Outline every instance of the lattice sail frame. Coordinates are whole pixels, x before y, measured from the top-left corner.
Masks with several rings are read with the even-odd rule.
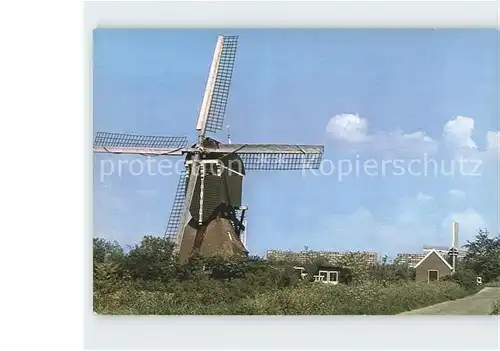
[[[243,162],[244,167],[245,170],[266,171],[301,170],[310,169],[319,169],[322,159],[322,154],[290,154],[268,153],[266,154],[241,154],[240,156]]]
[[[140,135],[116,133],[97,132],[94,141],[94,147],[103,147],[105,148],[110,147],[133,148],[152,148],[156,149],[165,148],[183,148],[187,146],[188,142],[187,137],[157,136]]]
[[[170,216],[166,228],[165,232],[165,236],[169,238],[173,241],[175,241],[178,228],[180,224],[185,199],[187,179],[187,174],[184,168],[179,177],[179,181],[178,182],[174,200],[171,210]]]
[[[229,95],[233,71],[237,48],[238,38],[237,36],[223,36],[223,43],[222,50],[217,69],[217,73],[215,81],[214,88],[210,102],[205,130],[211,132],[216,132],[222,130],[224,122],[224,118]]]
[[[236,154],[241,158],[245,170],[262,170],[266,171],[283,170],[319,169],[324,152],[324,146],[320,145],[269,144],[228,144],[222,146],[216,150],[207,150],[208,152],[221,153],[226,153],[219,158],[225,158],[232,154]],[[241,169],[241,166],[237,164],[237,160],[231,160],[233,168]]]

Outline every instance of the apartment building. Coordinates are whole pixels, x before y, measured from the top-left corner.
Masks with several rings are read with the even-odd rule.
[[[377,261],[377,253],[373,252],[368,252],[364,251],[360,252],[353,252],[345,251],[347,252],[331,251],[305,251],[295,252],[291,251],[271,250],[267,250],[267,259],[274,261],[292,261],[302,263],[306,263],[309,259],[320,258],[324,258],[327,262],[332,263],[336,263],[339,259],[348,254],[352,254],[356,253],[361,254],[369,265],[375,264]]]
[[[394,263],[399,264],[408,265],[408,266],[413,268],[418,263],[426,256],[426,255],[425,251],[424,253],[399,253],[394,260]]]

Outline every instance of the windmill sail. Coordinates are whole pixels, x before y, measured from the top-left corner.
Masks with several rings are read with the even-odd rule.
[[[218,65],[217,74],[206,123],[206,130],[212,132],[220,131],[223,128],[225,112],[229,96],[230,87],[237,48],[238,36],[224,36],[222,50]]]
[[[455,221],[453,221],[452,226],[452,248],[458,248],[459,246],[458,236],[459,224]]]
[[[207,149],[207,153],[220,153],[224,154],[223,158],[235,152],[241,159],[245,170],[269,170],[267,171],[283,170],[319,169],[324,151],[324,146],[320,145],[280,144],[228,144],[220,146],[218,149]]]
[[[444,251],[448,251],[449,249],[449,247],[447,246],[423,245],[423,250],[426,251],[433,250]]]
[[[102,132],[98,132],[95,137],[93,151],[98,152],[129,154],[154,155],[181,155],[188,143],[187,137],[155,136],[150,136],[127,134]]]
[[[176,191],[175,196],[170,215],[167,226],[165,232],[165,236],[175,241],[176,234],[180,225],[180,223],[186,192],[186,185],[187,181],[186,176],[186,172],[187,171],[183,170],[180,175]]]
[[[236,55],[238,36],[219,36],[213,59],[211,68],[197,125],[197,129],[200,135],[205,135],[205,131],[214,132],[222,130],[224,122],[224,117],[229,95],[233,69]]]

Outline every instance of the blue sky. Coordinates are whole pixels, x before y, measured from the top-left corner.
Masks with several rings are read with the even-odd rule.
[[[470,238],[480,226],[496,233],[499,228],[498,183],[498,80],[498,31],[491,30],[222,30],[99,29],[94,33],[93,90],[94,131],[183,136],[195,141],[195,123],[218,33],[240,36],[225,123],[230,124],[233,142],[311,143],[325,145],[323,173],[293,171],[271,172],[249,172],[244,183],[244,202],[248,207],[248,248],[254,254],[264,254],[267,249],[301,250],[306,244],[310,249],[335,250],[371,250],[391,255],[405,251],[419,251],[423,244],[448,245],[451,241],[451,219],[460,222],[460,243]],[[163,235],[178,180],[177,176],[132,175],[127,167],[101,178],[103,160],[110,160],[117,171],[119,161],[130,161],[138,157],[111,155],[94,155],[94,235],[118,241],[123,244],[133,244],[146,234]],[[361,167],[370,161],[374,168],[340,176],[338,170],[331,172],[328,165],[356,167],[356,160]],[[423,174],[422,163],[437,160],[437,174]],[[397,160],[406,172],[397,176],[391,166]],[[458,160],[463,157],[472,160],[458,172]],[[440,168],[450,169],[455,164],[455,174],[442,174]],[[225,132],[212,135],[220,140],[226,140]],[[390,165],[382,171],[382,162]]]

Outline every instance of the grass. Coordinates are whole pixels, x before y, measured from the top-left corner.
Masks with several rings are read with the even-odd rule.
[[[188,291],[167,285],[159,284],[148,290],[133,284],[127,284],[112,292],[95,291],[94,296],[94,310],[100,314],[118,314],[195,315],[391,315],[467,296],[471,293],[453,282],[425,283],[410,282],[384,284],[368,282],[351,285],[341,285],[333,286],[316,283],[306,283],[279,289],[270,289],[254,294],[238,290],[238,283],[232,287],[224,286],[228,284],[213,284],[202,290],[192,289]]]

